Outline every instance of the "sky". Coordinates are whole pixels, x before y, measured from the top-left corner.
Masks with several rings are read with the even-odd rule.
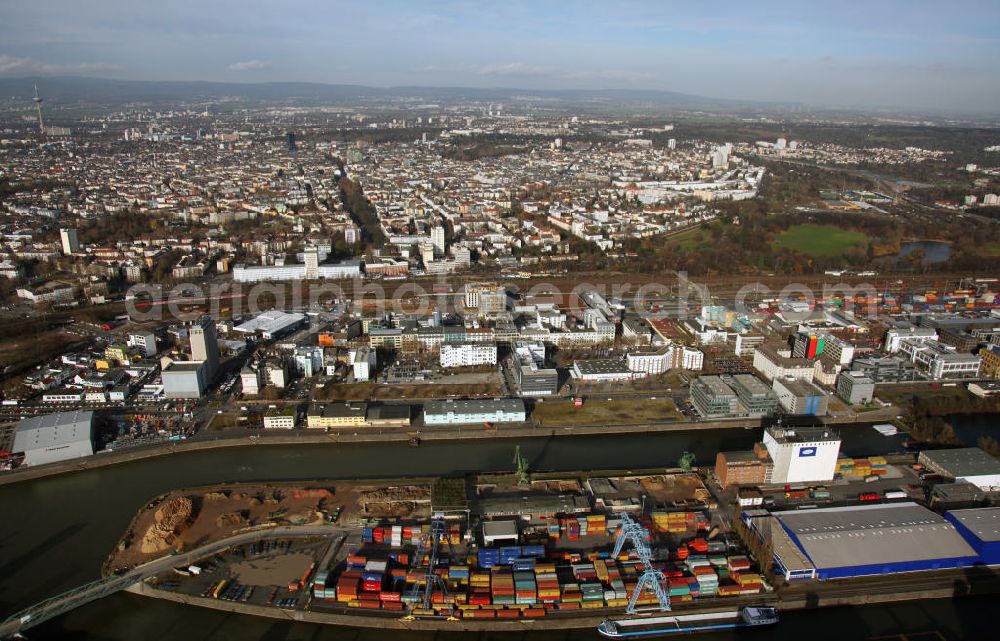
[[[540,89],[659,89],[712,97],[839,107],[884,106],[915,109],[1000,112],[1000,3],[995,0],[890,0],[776,1],[570,0],[497,0],[492,2],[415,0],[270,0],[0,0],[0,76],[69,75],[143,80],[304,81],[390,86],[453,86]]]

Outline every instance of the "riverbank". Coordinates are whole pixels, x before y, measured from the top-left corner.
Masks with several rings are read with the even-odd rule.
[[[93,469],[162,456],[230,447],[315,444],[390,443],[409,442],[415,431],[403,429],[362,429],[358,431],[319,432],[297,429],[282,434],[259,430],[248,435],[246,430],[221,434],[213,438],[198,436],[188,440],[171,442],[149,447],[99,453],[83,458],[38,466],[21,468],[0,475],[0,486],[57,475]],[[452,442],[523,438],[620,435],[643,433],[652,434],[704,430],[731,429],[759,429],[762,422],[744,419],[720,419],[708,421],[643,423],[628,425],[584,425],[557,427],[536,427],[531,425],[497,426],[489,429],[473,426],[419,430],[419,437],[422,442]],[[863,425],[892,420],[896,415],[896,408],[884,408],[857,416],[824,418],[827,425]]]
[[[813,583],[755,597],[753,603],[778,607],[780,611],[787,612],[825,608],[886,604],[929,599],[950,599],[958,597],[1000,594],[1000,577],[994,569],[981,568],[973,570],[950,570],[818,584]],[[498,620],[418,620],[408,621],[398,617],[373,616],[316,612],[308,610],[290,610],[187,595],[160,590],[142,581],[125,590],[131,593],[181,604],[212,609],[230,613],[290,621],[357,628],[372,628],[403,631],[497,632],[534,630],[543,631],[593,629],[607,616],[621,616],[623,612],[602,610],[596,615],[551,616],[536,619]],[[714,612],[745,603],[735,600],[699,606],[686,604],[675,611],[686,614]]]

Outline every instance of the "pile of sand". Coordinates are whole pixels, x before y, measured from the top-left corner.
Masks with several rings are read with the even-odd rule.
[[[216,525],[219,529],[238,528],[246,526],[248,522],[247,517],[241,512],[228,512],[218,516],[216,520]]]
[[[192,501],[187,497],[175,497],[159,507],[154,514],[153,522],[141,539],[140,549],[143,554],[150,554],[162,552],[172,547],[179,533],[191,525],[193,521],[194,509]]]

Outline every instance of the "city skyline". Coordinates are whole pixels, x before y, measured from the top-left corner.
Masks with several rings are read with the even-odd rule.
[[[393,1],[370,6],[306,1],[246,11],[243,6],[222,2],[207,7],[183,1],[156,9],[104,0],[82,6],[62,2],[4,3],[6,19],[0,29],[0,76],[69,75],[155,80],[198,80],[244,82],[305,81],[383,86],[448,86],[538,89],[654,89],[718,98],[844,107],[892,107],[916,110],[992,111],[1000,101],[1000,71],[992,62],[1000,56],[1000,41],[993,30],[1000,12],[988,3],[963,1],[944,13],[931,3],[843,3],[835,9],[776,3],[747,14],[741,5],[727,4],[711,15],[678,3],[633,2],[612,7],[586,2],[569,11],[555,3],[508,3],[500,7],[463,2],[435,3],[417,8]]]

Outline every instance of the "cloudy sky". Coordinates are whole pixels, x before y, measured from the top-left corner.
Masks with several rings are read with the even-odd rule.
[[[972,111],[1000,111],[1000,3],[995,0],[872,0],[728,2],[653,0],[586,1],[506,0],[488,2],[413,0],[271,0],[0,0],[0,76],[79,75],[129,79],[257,81],[291,80],[383,86],[408,85],[544,88],[628,88],[663,89],[715,97],[799,102],[835,106],[891,106]]]

